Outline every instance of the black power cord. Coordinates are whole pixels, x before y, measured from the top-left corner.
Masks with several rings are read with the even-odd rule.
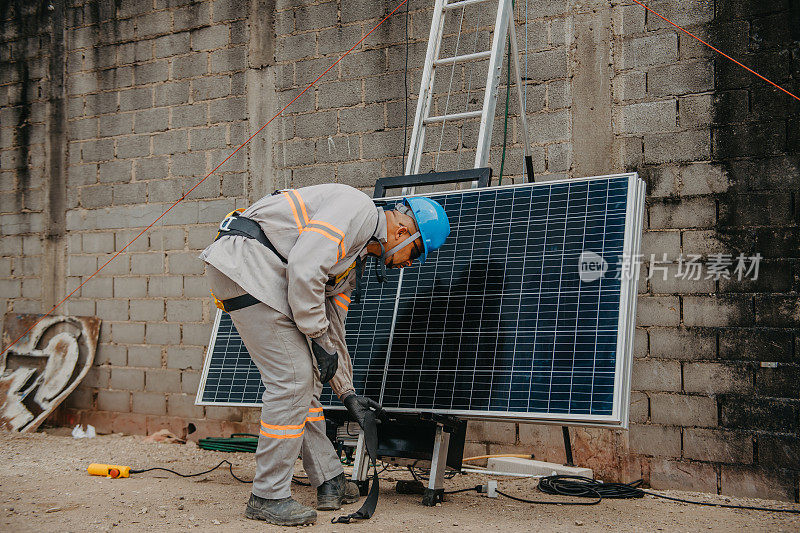
[[[629,483],[605,483],[589,478],[580,476],[556,475],[541,478],[538,487],[543,492],[554,495],[597,498],[595,502],[583,503],[583,505],[594,505],[605,499],[617,499],[640,498],[647,495],[681,503],[724,508],[778,512],[800,514],[800,509],[773,508],[704,502],[671,497],[648,491],[640,488],[643,483],[642,479]],[[497,490],[499,494],[514,500],[526,503],[543,504],[581,505],[577,502],[563,502],[528,500],[510,495]]]
[[[192,474],[182,474],[176,471],[167,468],[159,467],[155,467],[137,470],[131,469],[129,473],[136,474],[158,470],[168,472],[184,478],[197,477],[211,472],[219,468],[224,464],[227,464],[231,475],[233,478],[242,483],[252,483],[252,480],[248,481],[240,478],[235,475],[233,471],[233,465],[227,460],[223,460],[214,467],[208,470]]]

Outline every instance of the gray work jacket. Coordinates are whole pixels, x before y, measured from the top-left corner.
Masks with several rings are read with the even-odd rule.
[[[350,186],[339,184],[324,184],[292,190],[286,190],[259,200],[241,214],[258,222],[272,244],[287,261],[286,265],[270,250],[256,240],[240,236],[228,236],[212,243],[200,255],[201,259],[215,267],[257,299],[291,318],[301,332],[317,341],[325,350],[339,353],[339,368],[330,383],[335,393],[340,396],[352,390],[352,366],[345,342],[344,322],[357,271],[352,267],[357,256],[365,254],[365,246],[381,229],[385,234],[385,221],[380,220],[382,212],[367,195]]]

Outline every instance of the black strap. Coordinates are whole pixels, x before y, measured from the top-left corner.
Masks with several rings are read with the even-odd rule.
[[[251,219],[241,216],[237,213],[226,218],[220,225],[219,232],[215,240],[225,236],[234,235],[242,236],[256,240],[272,251],[285,265],[288,261],[278,251],[270,241],[262,229],[259,223]]]
[[[356,512],[336,518],[331,518],[331,523],[349,523],[354,519],[369,519],[374,513],[376,509],[379,493],[379,483],[377,467],[377,453],[378,445],[377,428],[375,414],[370,411],[364,417],[364,425],[363,429],[366,449],[373,468],[373,480],[368,494],[363,504]]]
[[[257,304],[261,302],[253,296],[249,294],[245,294],[230,299],[222,300],[224,311],[229,313],[238,310]]]

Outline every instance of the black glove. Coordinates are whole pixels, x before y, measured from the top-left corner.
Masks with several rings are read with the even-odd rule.
[[[376,417],[380,418],[384,417],[385,413],[380,404],[370,398],[358,395],[354,393],[351,393],[342,399],[342,402],[345,406],[351,415],[359,424],[364,429],[364,417],[370,410],[374,410]]]
[[[312,338],[311,343],[313,353],[317,361],[317,365],[320,373],[320,379],[323,384],[331,380],[334,376],[338,367],[338,354],[335,352],[329,353]]]

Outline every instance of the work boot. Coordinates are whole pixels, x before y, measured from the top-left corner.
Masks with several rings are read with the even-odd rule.
[[[267,499],[251,494],[245,513],[246,518],[253,519],[262,520],[272,524],[287,526],[296,526],[310,524],[315,524],[317,516],[316,511],[296,501],[291,497],[276,499]]]
[[[321,484],[317,489],[317,510],[337,510],[341,508],[342,504],[347,504],[355,502],[359,499],[360,493],[356,484],[346,480],[344,472],[337,476]]]

